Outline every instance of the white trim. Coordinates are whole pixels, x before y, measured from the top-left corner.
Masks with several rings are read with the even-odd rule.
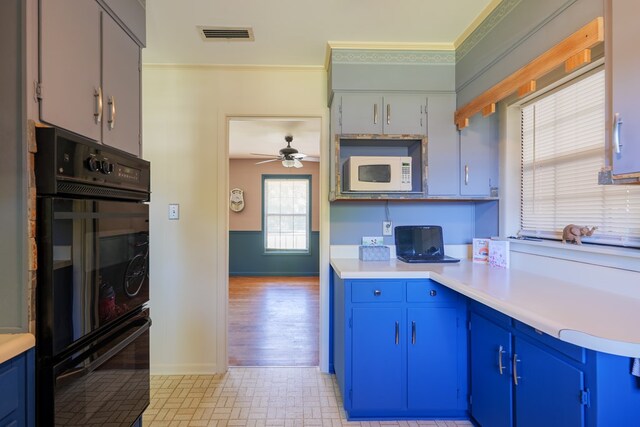
[[[168,63],[143,63],[143,69],[171,69],[182,70],[201,69],[212,70],[235,71],[302,71],[306,72],[311,71],[322,71],[326,68],[322,66],[310,65],[307,66],[303,65],[270,65],[248,64],[190,64]]]
[[[464,42],[469,35],[475,31],[502,1],[503,0],[492,0],[480,13],[472,22],[455,40],[453,44],[456,49]]]
[[[218,250],[217,269],[218,299],[217,303],[218,323],[215,327],[217,331],[217,348],[218,372],[226,372],[228,368],[228,344],[227,340],[228,326],[228,282],[229,276],[228,251],[229,214],[227,193],[229,188],[228,180],[229,170],[229,120],[234,119],[266,117],[301,118],[317,118],[321,119],[320,152],[320,164],[329,165],[328,113],[326,116],[319,112],[315,114],[236,114],[220,111],[218,115],[218,141],[225,141],[218,146],[218,182],[216,195],[219,223],[217,229],[221,233],[217,236]],[[328,190],[329,176],[329,167],[320,167],[319,188],[319,275],[319,370],[328,374],[329,368],[329,258],[330,215]]]

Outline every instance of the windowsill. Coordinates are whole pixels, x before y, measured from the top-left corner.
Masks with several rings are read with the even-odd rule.
[[[640,272],[640,249],[605,246],[600,245],[584,244],[580,245],[547,240],[538,241],[524,240],[509,238],[510,246],[511,251],[560,259],[584,263],[606,267],[617,268],[631,271]]]
[[[308,250],[270,250],[266,251],[266,249],[263,253],[263,254],[268,256],[279,255],[297,255],[308,256],[312,253]]]

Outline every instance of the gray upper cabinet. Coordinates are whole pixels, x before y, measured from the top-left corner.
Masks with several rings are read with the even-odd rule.
[[[341,134],[381,134],[398,135],[402,134],[415,135],[426,135],[426,110],[427,106],[426,95],[412,94],[389,94],[348,93],[339,95],[339,102],[339,129]]]
[[[64,128],[98,141],[101,139],[101,125],[99,121],[98,110],[99,105],[101,49],[100,32],[101,8],[93,1],[61,0],[42,0],[40,4],[40,118],[44,122]]]
[[[140,131],[141,115],[140,70],[140,48],[108,15],[103,15],[103,80],[104,112],[103,143],[137,155],[140,155]]]
[[[133,38],[143,47],[146,45],[146,13],[144,0],[99,0],[105,8],[110,10],[122,23],[124,27]]]
[[[40,119],[45,122],[140,156],[140,47],[114,19],[94,1],[62,0],[41,0],[40,5]]]
[[[487,117],[476,115],[471,118],[469,126],[460,131],[460,196],[469,196],[496,197],[498,181],[498,134],[497,113]]]
[[[640,68],[640,58],[631,52],[637,52],[637,41],[640,37],[640,28],[637,21],[639,8],[636,0],[607,0],[607,28],[609,32],[606,63],[608,70],[609,97],[608,120],[611,124],[609,138],[610,138],[613,173],[614,177],[627,178],[640,178],[640,115],[637,106],[640,95],[640,78],[637,73]]]
[[[427,165],[428,169],[427,186],[429,196],[457,196],[460,190],[459,183],[459,162],[460,150],[458,132],[454,123],[453,118],[456,107],[456,94],[430,94],[428,100],[428,144],[427,148],[428,158]]]

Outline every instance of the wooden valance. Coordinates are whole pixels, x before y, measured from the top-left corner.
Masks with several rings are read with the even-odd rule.
[[[481,112],[486,116],[495,112],[495,104],[515,92],[521,97],[536,90],[536,80],[563,64],[567,73],[591,61],[591,48],[604,40],[604,22],[602,17],[598,17],[585,26],[550,49],[467,104],[456,111],[454,120],[459,130],[469,125],[469,117]]]

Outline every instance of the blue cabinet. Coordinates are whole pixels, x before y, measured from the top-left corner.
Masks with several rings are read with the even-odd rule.
[[[511,427],[513,417],[513,405],[510,358],[511,352],[511,333],[502,326],[472,312],[470,316],[471,327],[470,336],[471,371],[471,412],[475,420],[482,426],[501,427]]]
[[[32,349],[1,364],[0,365],[0,427],[17,426],[35,426],[35,397],[34,350]]]
[[[464,299],[454,292],[430,280],[342,280],[334,275],[332,293],[333,297],[333,353],[336,376],[343,397],[344,407],[350,419],[386,418],[391,419],[437,417],[465,417],[467,408],[467,366],[466,307]]]
[[[630,374],[630,359],[585,349],[554,338],[472,300],[470,304],[471,415],[478,425],[486,427],[569,427],[632,426],[640,425],[640,382]]]
[[[402,134],[415,135],[425,135],[427,126],[426,122],[427,110],[427,96],[423,94],[407,94],[351,93],[335,94],[335,100],[338,110],[338,123],[337,133],[344,134],[381,134],[398,135]]]

